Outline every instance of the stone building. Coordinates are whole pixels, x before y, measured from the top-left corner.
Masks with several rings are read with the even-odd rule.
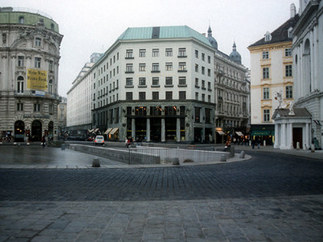
[[[274,114],[275,122],[275,128],[277,128],[279,133],[285,133],[279,137],[275,143],[275,148],[286,149],[291,149],[296,148],[309,149],[312,143],[316,149],[323,149],[323,83],[322,79],[323,75],[323,47],[322,43],[323,39],[323,34],[322,30],[323,24],[323,1],[319,0],[300,0],[300,6],[299,19],[297,23],[291,31],[293,35],[293,44],[292,53],[294,62],[294,66],[293,70],[295,74],[295,103],[289,112],[285,109],[275,110],[278,111]]]
[[[52,138],[57,138],[58,132],[57,109],[60,99],[57,92],[58,82],[58,66],[60,57],[59,53],[61,41],[63,37],[59,32],[58,25],[54,20],[49,17],[28,11],[16,10],[10,7],[5,8],[0,8],[0,56],[1,60],[0,65],[0,134],[3,139],[7,136],[11,136],[15,141],[24,141],[28,136],[31,140],[38,141],[45,134]]]
[[[250,53],[251,61],[250,65],[251,71],[251,134],[253,138],[262,142],[266,140],[266,144],[273,144],[275,135],[274,122],[272,118],[274,112],[277,108],[281,108],[277,100],[277,96],[281,96],[284,106],[287,106],[294,101],[294,77],[293,68],[292,45],[292,29],[295,25],[299,17],[296,14],[295,4],[291,4],[291,18],[284,23],[271,33],[268,30],[264,37],[248,47]]]

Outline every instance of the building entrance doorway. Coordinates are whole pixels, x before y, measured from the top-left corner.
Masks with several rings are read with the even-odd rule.
[[[32,134],[31,134],[33,142],[34,141],[41,141],[42,133],[42,125],[40,121],[38,120],[34,120],[32,123],[32,127],[31,128]]]
[[[19,120],[15,122],[15,135],[14,137],[16,142],[23,142],[24,140],[25,129],[25,125],[23,121]]]
[[[136,131],[135,138],[136,136],[136,141],[140,141],[140,142],[146,139],[146,119],[144,118],[136,118],[135,123]]]
[[[300,149],[304,148],[303,147],[302,140],[303,140],[302,135],[302,128],[293,128],[293,147],[296,148],[297,148],[297,143],[298,141],[300,145]]]
[[[150,135],[151,141],[156,142],[160,142],[161,140],[161,119],[159,118],[151,118],[150,121],[150,127],[151,125],[150,131],[151,129]]]

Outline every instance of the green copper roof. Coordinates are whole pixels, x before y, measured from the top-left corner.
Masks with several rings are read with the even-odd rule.
[[[118,39],[119,40],[133,40],[154,39],[164,39],[193,38],[211,47],[211,46],[207,38],[203,35],[187,26],[164,26],[160,27],[143,27],[129,28],[123,33],[121,35]]]

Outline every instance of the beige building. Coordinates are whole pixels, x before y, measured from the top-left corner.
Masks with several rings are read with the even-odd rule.
[[[39,141],[44,134],[57,139],[58,132],[57,109],[60,99],[57,92],[58,82],[58,68],[60,55],[59,54],[60,44],[63,36],[59,33],[58,24],[49,17],[27,11],[17,11],[9,7],[7,8],[0,8],[0,54],[1,58],[0,67],[0,133],[1,139],[8,139],[8,137],[16,141],[23,141],[29,138],[35,141]]]
[[[266,36],[248,47],[251,57],[251,116],[251,134],[253,138],[262,142],[266,140],[266,144],[273,144],[274,140],[274,124],[272,117],[275,109],[289,106],[294,100],[294,89],[292,47],[292,29],[295,25],[298,19],[298,15],[296,13],[295,5],[291,4],[291,18],[274,31],[272,33],[268,32],[264,35]],[[278,100],[281,96],[282,101],[278,102]]]

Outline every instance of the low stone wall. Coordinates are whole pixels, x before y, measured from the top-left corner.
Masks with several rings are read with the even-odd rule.
[[[230,159],[229,158],[234,156],[234,152],[232,156],[231,157],[229,152],[214,151],[200,150],[178,149],[173,149],[152,147],[138,146],[136,149],[137,152],[145,154],[158,154],[161,163],[168,163],[168,158],[174,158],[174,157],[178,158],[180,163],[191,162],[197,163],[216,162],[223,161],[224,156],[226,159]]]
[[[136,149],[124,150],[120,149],[116,149],[101,147],[90,146],[86,145],[75,144],[71,144],[70,143],[69,148],[73,150],[86,153],[91,154],[98,156],[115,161],[117,161],[128,164],[160,164],[160,157],[156,154],[145,154],[141,152],[136,152]]]

